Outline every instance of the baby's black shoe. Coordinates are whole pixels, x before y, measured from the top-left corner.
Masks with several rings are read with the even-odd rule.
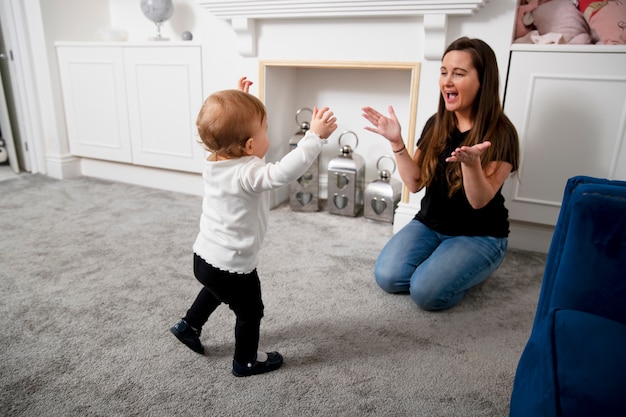
[[[204,347],[201,342],[199,338],[201,331],[194,329],[183,319],[173,326],[170,330],[181,342],[194,351],[200,354],[204,354]]]
[[[263,362],[256,361],[245,364],[241,364],[234,360],[233,361],[233,367],[232,374],[238,377],[245,377],[270,372],[280,368],[283,363],[283,358],[281,354],[277,352],[267,352],[268,359]]]

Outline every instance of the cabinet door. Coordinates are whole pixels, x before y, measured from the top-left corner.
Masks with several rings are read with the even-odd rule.
[[[559,212],[564,188],[568,178],[578,175],[584,175],[613,179],[626,179],[626,77],[624,71],[626,67],[626,53],[566,52],[538,52],[512,51],[505,101],[505,111],[516,127],[520,136],[521,166],[517,178],[510,178],[505,185],[504,191],[511,219],[555,226]]]
[[[66,124],[70,150],[73,155],[123,162],[132,162],[125,91],[123,56],[120,48],[112,47],[58,47],[57,52],[66,120]]]
[[[195,46],[175,47],[132,47],[124,48],[124,60],[126,69],[127,89],[133,161],[137,164],[184,171],[201,172],[205,153],[198,141],[195,125],[196,118],[203,101],[203,95],[201,77],[201,55],[200,48]]]

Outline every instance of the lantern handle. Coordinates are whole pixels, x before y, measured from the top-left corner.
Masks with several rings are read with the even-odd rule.
[[[313,112],[310,108],[306,107],[304,107],[299,109],[298,109],[296,113],[295,119],[298,126],[298,127],[302,127],[303,125],[303,123],[309,124],[308,121],[306,121],[302,123],[299,122],[298,117],[303,111],[307,111],[311,113],[312,116]]]
[[[395,159],[388,155],[384,155],[380,157],[379,157],[376,164],[377,171],[381,172],[379,165],[382,159],[389,159],[393,164],[393,170],[389,173],[392,174],[396,171],[397,166],[396,165]]]
[[[338,139],[338,143],[341,148],[341,140],[343,136],[347,134],[351,134],[354,135],[356,143],[355,144],[354,148],[355,150],[358,146],[358,138],[357,134],[353,131],[349,130],[345,130],[347,131],[342,132]]]

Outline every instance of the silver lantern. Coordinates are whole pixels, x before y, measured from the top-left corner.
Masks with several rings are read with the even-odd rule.
[[[379,179],[369,183],[365,189],[364,216],[369,219],[393,223],[395,210],[401,198],[402,183],[390,176],[395,172],[396,168],[395,160],[391,156],[385,155],[379,158],[376,165],[379,175]],[[393,163],[393,167],[392,171],[380,168],[380,162],[388,158]]]
[[[312,212],[319,210],[319,155],[304,174],[295,181],[289,185],[289,199],[291,211]],[[289,141],[290,151],[297,147],[300,140],[304,137],[310,126],[308,121],[299,122],[298,118],[301,113],[306,111],[312,113],[314,112],[309,108],[300,108],[296,113],[296,122],[299,126],[299,130],[293,134]]]
[[[338,139],[340,148],[340,152],[338,156],[330,160],[328,166],[328,197],[327,208],[329,213],[355,217],[357,216],[363,207],[363,193],[365,170],[365,165],[362,157],[353,153],[353,149],[348,145],[342,145],[341,140],[345,135],[350,134],[354,136],[356,140],[355,149],[358,145],[358,136],[352,131],[344,131]]]

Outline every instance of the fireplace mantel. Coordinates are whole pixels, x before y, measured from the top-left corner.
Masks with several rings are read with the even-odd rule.
[[[256,56],[256,21],[264,19],[294,19],[372,17],[423,16],[426,43],[425,59],[439,60],[445,47],[445,37],[447,25],[447,17],[451,15],[471,15],[490,0],[487,0],[369,0],[315,1],[305,0],[196,0],[199,5],[205,8],[215,16],[230,22],[239,39],[239,52],[244,56]]]

